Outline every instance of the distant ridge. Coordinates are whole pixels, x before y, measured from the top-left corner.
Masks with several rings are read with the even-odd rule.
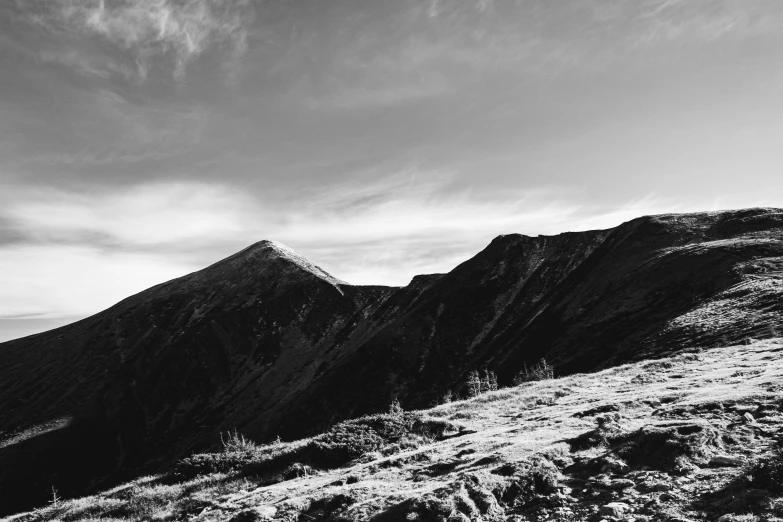
[[[436,404],[447,394],[461,394],[469,371],[486,368],[496,372],[501,383],[509,383],[520,369],[544,357],[562,374],[589,371],[698,346],[715,346],[773,336],[783,329],[783,210],[751,209],[733,211],[639,217],[612,229],[533,237],[511,234],[497,237],[483,250],[448,273],[415,277],[407,287],[355,286],[336,279],[289,248],[273,241],[262,241],[204,269],[141,292],[92,317],[52,331],[0,344],[0,469],[1,513],[45,502],[54,484],[64,495],[76,494],[142,473],[152,472],[185,455],[215,446],[219,432],[235,428],[256,440],[289,439],[314,433],[339,420],[385,409],[394,396],[408,409]]]

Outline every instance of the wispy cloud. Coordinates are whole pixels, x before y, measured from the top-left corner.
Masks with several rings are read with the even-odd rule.
[[[49,189],[26,188],[17,190],[2,200],[3,206],[0,216],[7,222],[16,223],[16,229],[26,231],[27,240],[34,243],[85,243],[91,246],[98,246],[102,243],[125,250],[142,249],[150,246],[188,241],[211,242],[227,236],[241,234],[246,230],[242,222],[244,215],[252,205],[252,200],[238,190],[221,185],[192,182],[185,183],[163,182],[139,185],[128,189],[109,192],[86,193]]]
[[[0,216],[10,224],[8,231],[25,237],[8,236],[23,244],[89,248],[140,253],[165,259],[177,254],[180,262],[207,263],[211,248],[225,255],[259,239],[277,239],[301,251],[342,279],[361,284],[405,284],[414,274],[446,271],[473,254],[500,233],[556,233],[567,230],[607,227],[642,214],[672,210],[672,206],[653,198],[638,200],[624,208],[603,210],[581,206],[561,197],[556,189],[510,191],[501,201],[478,198],[467,188],[454,187],[448,172],[424,172],[413,168],[394,175],[336,185],[325,192],[315,191],[286,196],[284,206],[270,198],[254,197],[229,186],[188,182],[148,183],[121,192],[85,194],[52,190],[16,192],[4,201]]]
[[[121,49],[132,53],[141,79],[145,79],[154,60],[170,59],[174,77],[182,78],[189,63],[214,47],[220,47],[227,51],[226,66],[230,74],[235,74],[240,60],[247,49],[248,28],[252,20],[252,11],[247,9],[249,3],[245,0],[183,0],[52,0],[48,10],[31,14],[30,20],[52,31],[66,31],[76,35],[101,37]],[[63,55],[64,64],[73,60],[67,55]]]
[[[110,90],[97,88],[91,93],[76,92],[63,119],[72,132],[65,135],[51,133],[52,146],[36,148],[17,161],[22,165],[44,167],[112,166],[174,157],[191,151],[201,143],[210,123],[213,111],[207,106],[198,104],[182,105],[148,103],[142,104],[130,101]],[[37,120],[41,133],[48,133],[49,129],[44,122]],[[18,121],[25,121],[24,116],[16,116]],[[7,124],[12,129],[16,126]]]
[[[274,239],[287,244],[334,275],[353,284],[406,285],[416,273],[447,272],[485,247],[493,238],[502,233],[555,234],[563,231],[608,228],[642,215],[703,209],[649,195],[618,206],[577,203],[555,187],[524,191],[509,190],[504,198],[481,199],[468,188],[454,187],[449,172],[429,172],[411,168],[396,174],[360,183],[336,184],[325,192],[313,191],[283,198],[284,203],[251,195],[227,185],[189,182],[147,183],[120,191],[86,194],[53,190],[12,189],[1,198],[0,222],[6,231],[6,241],[0,244],[0,316],[58,317],[88,315],[144,288],[201,268],[261,239]]]
[[[637,29],[631,36],[633,42],[637,44],[652,45],[673,41],[694,40],[708,43],[724,37],[735,36],[743,37],[774,34],[783,28],[783,13],[776,2],[748,2],[740,0],[647,0],[638,3],[638,10],[634,18]]]
[[[7,275],[0,276],[0,317],[58,318],[63,317],[85,316],[110,306],[127,296],[159,283],[187,273],[197,268],[189,264],[136,252],[111,251],[84,245],[15,245],[2,247],[0,258],[0,272]]]
[[[37,56],[39,62],[45,64],[53,63],[66,67],[81,75],[107,79],[114,75],[118,75],[125,79],[130,79],[135,75],[135,70],[120,62],[98,54],[86,53],[82,50],[74,48],[68,49],[46,49],[41,51]]]

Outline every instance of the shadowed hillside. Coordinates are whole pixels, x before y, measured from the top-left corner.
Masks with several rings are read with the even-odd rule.
[[[262,242],[201,271],[146,290],[90,318],[55,330],[0,345],[0,489],[5,513],[46,501],[53,485],[69,496],[123,480],[137,473],[159,471],[180,458],[215,446],[219,433],[233,427],[256,440],[291,439],[320,432],[336,421],[386,409],[394,396],[407,408],[433,406],[448,394],[462,395],[469,371],[482,368],[496,371],[502,384],[509,384],[521,369],[545,356],[561,374],[590,371],[691,347],[724,345],[750,338],[773,337],[783,326],[783,211],[771,209],[638,218],[611,230],[532,237],[517,235],[499,236],[483,251],[445,275],[418,276],[404,288],[352,286],[334,278],[277,242]]]
[[[186,457],[160,474],[145,476],[93,496],[53,502],[41,509],[11,517],[14,522],[98,520],[136,521],[155,520],[194,520],[203,522],[284,521],[379,522],[409,520],[426,522],[625,521],[667,521],[776,522],[783,516],[783,461],[781,431],[783,424],[783,343],[780,338],[738,346],[691,350],[665,359],[626,364],[598,372],[527,383],[421,411],[396,411],[341,423],[312,439],[257,445],[239,435],[228,435],[220,451]]]

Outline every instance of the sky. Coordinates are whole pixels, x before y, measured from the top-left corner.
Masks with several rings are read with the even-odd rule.
[[[356,284],[406,285],[415,274],[449,271],[502,233],[545,234],[611,227],[641,215],[763,206],[783,206],[783,1],[769,0],[5,0],[0,3],[0,342],[45,330],[91,315],[152,285],[198,270],[262,239],[283,242],[340,279]]]

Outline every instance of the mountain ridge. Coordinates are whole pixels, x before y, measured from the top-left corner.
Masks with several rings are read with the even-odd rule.
[[[209,267],[134,295],[94,316],[56,330],[0,344],[0,439],[67,416],[70,426],[0,448],[0,477],[0,487],[30,497],[30,490],[46,495],[52,482],[69,480],[78,491],[116,482],[139,472],[152,471],[188,454],[214,445],[218,432],[237,427],[257,440],[270,440],[279,435],[288,439],[313,434],[339,420],[384,410],[394,397],[410,408],[437,404],[446,393],[461,394],[468,372],[485,368],[496,372],[501,383],[509,383],[521,368],[546,356],[563,374],[592,370],[695,346],[767,336],[780,327],[783,260],[783,212],[775,208],[709,213],[640,217],[612,229],[533,237],[516,234],[498,236],[485,249],[445,274],[415,277],[404,287],[350,285],[332,276],[279,243],[263,240]],[[67,451],[75,459],[96,449],[105,453],[104,466],[73,478],[62,475],[66,465],[46,458]],[[42,456],[26,475],[17,470],[36,451]],[[701,328],[701,316],[711,317],[710,328]],[[743,314],[726,313],[739,307]]]

